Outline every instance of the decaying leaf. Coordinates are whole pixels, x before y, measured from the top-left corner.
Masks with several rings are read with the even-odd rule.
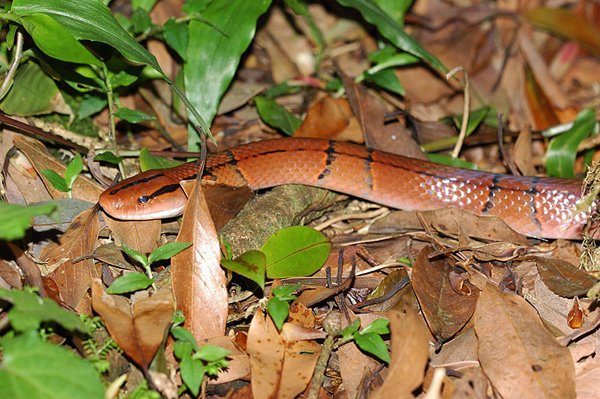
[[[479,290],[467,281],[464,282],[464,290],[459,293],[452,287],[448,274],[453,268],[444,257],[438,260],[430,260],[429,257],[434,250],[430,247],[426,247],[419,254],[413,266],[413,271],[411,277],[412,285],[426,320],[431,331],[437,339],[445,340],[456,334],[469,320],[474,312],[479,294]]]
[[[160,220],[136,221],[122,221],[112,218],[105,214],[103,218],[113,234],[120,242],[137,251],[144,254],[148,254],[158,246],[160,236],[161,224]]]
[[[186,319],[185,325],[198,340],[224,335],[228,308],[226,282],[225,274],[220,265],[220,248],[217,234],[209,213],[206,201],[199,185],[196,185],[189,198],[184,214],[180,232],[177,238],[177,242],[193,242],[192,246],[173,257],[171,272],[173,289],[178,309],[182,310]]]
[[[110,295],[106,294],[100,280],[95,279],[92,286],[92,302],[94,310],[100,315],[112,337],[122,350],[139,366],[144,370],[147,369],[164,339],[166,330],[171,322],[171,317],[175,309],[172,293],[169,289],[162,289],[150,296],[147,291],[141,291],[132,295],[131,300],[119,295]]]
[[[67,230],[60,238],[58,244],[53,242],[46,245],[39,258],[46,261],[51,272],[46,277],[54,281],[60,293],[61,300],[68,306],[76,307],[90,286],[93,277],[96,277],[96,271],[93,260],[85,259],[73,264],[72,259],[92,254],[98,237],[99,227],[97,208],[90,208],[75,218]]]
[[[321,350],[321,346],[312,341],[297,341],[289,342],[280,334],[270,318],[265,316],[262,311],[258,311],[253,317],[248,334],[247,351],[251,358],[252,377],[251,381],[253,397],[257,399],[266,398],[294,398],[300,393],[305,390],[308,385]]]
[[[488,284],[481,293],[474,316],[474,325],[478,340],[478,351],[480,364],[496,390],[505,398],[575,398],[575,370],[572,358],[567,348],[561,346],[546,329],[532,306],[519,296],[500,292],[495,286]]]
[[[580,295],[585,295],[588,291],[598,280],[588,273],[565,261],[555,258],[548,258],[536,257],[535,260],[538,271],[542,280],[551,291],[563,297],[572,297]]]
[[[374,399],[395,398],[414,398],[412,392],[422,384],[429,353],[429,332],[424,322],[415,309],[407,305],[402,311],[393,311],[387,314],[390,321],[391,341],[391,360],[388,374],[382,386],[369,397]]]

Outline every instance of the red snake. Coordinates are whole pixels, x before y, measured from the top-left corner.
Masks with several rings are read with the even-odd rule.
[[[450,207],[464,209],[480,215],[497,215],[515,230],[528,236],[551,238],[580,239],[589,212],[576,212],[574,208],[581,196],[581,180],[517,176],[466,170],[369,149],[360,145],[317,139],[285,138],[247,144],[208,157],[203,177],[205,181],[236,187],[247,186],[254,190],[292,183],[320,187],[347,194],[398,209],[415,210],[432,210]],[[106,190],[100,197],[99,202],[105,212],[115,218],[127,220],[143,220],[173,217],[182,214],[187,199],[180,185],[181,181],[197,177],[198,167],[197,163],[187,163],[173,168],[147,171],[125,180]]]

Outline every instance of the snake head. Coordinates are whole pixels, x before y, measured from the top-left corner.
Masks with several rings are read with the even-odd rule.
[[[148,220],[175,217],[182,214],[188,198],[180,185],[179,179],[165,174],[163,170],[150,170],[125,180],[109,188],[100,195],[99,204],[107,214],[114,218],[124,220]]]

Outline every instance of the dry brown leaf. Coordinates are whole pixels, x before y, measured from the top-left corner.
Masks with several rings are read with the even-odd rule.
[[[40,259],[47,262],[49,273],[46,277],[54,282],[59,290],[61,301],[68,306],[75,308],[90,286],[93,277],[98,276],[92,259],[84,259],[76,263],[72,263],[72,259],[92,254],[95,247],[99,232],[98,209],[94,207],[83,212],[75,218],[63,235],[59,239],[59,244],[52,242],[45,247],[40,255]]]
[[[478,366],[477,347],[477,339],[475,335],[474,329],[471,327],[462,332],[448,342],[443,345],[441,349],[431,354],[431,360],[430,365],[433,367],[442,367],[450,365],[454,370],[460,370],[466,367],[474,367],[474,364]]]
[[[95,278],[92,287],[92,304],[94,309],[102,318],[111,336],[123,351],[139,366],[146,372],[164,338],[166,331],[171,322],[171,317],[175,309],[172,293],[169,289],[162,289],[151,296],[146,290],[133,294],[130,300],[123,296],[106,294],[100,280]]]
[[[216,230],[218,231],[237,215],[246,204],[250,200],[254,194],[248,187],[232,187],[221,185],[203,185],[203,190],[208,206],[209,211],[215,225]]]
[[[294,398],[300,393],[304,391],[308,385],[321,350],[321,346],[311,341],[300,341],[288,342],[277,330],[270,318],[265,316],[262,311],[258,311],[253,317],[248,334],[247,351],[251,358],[252,377],[251,381],[253,397],[257,399],[266,398]]]
[[[415,261],[411,278],[412,285],[430,330],[438,340],[445,340],[456,334],[469,320],[475,310],[479,294],[479,290],[467,281],[464,282],[463,292],[459,294],[452,287],[449,277],[449,272],[453,269],[446,258],[432,260],[428,259],[434,250],[430,247],[426,247],[420,252]]]
[[[599,391],[598,385],[598,381],[600,381],[600,357],[597,356],[589,359],[582,364],[578,365],[576,376],[576,391],[578,399],[597,399]]]
[[[407,306],[401,311],[392,311],[387,314],[390,321],[391,341],[391,360],[389,366],[389,372],[382,386],[369,397],[374,399],[397,398],[414,398],[412,392],[422,384],[429,353],[429,332],[423,320],[412,307]]]
[[[233,342],[232,337],[227,336],[215,337],[199,343],[201,348],[204,344],[209,344],[220,347],[229,351],[227,358],[228,362],[228,366],[225,370],[220,370],[217,378],[208,380],[208,384],[221,384],[245,378],[250,374],[250,358],[246,352],[242,350]]]
[[[327,139],[362,142],[363,140],[361,130],[352,114],[352,110],[348,101],[342,98],[333,98],[329,96],[325,96],[311,105],[300,127],[294,133],[294,137],[313,137]]]
[[[161,224],[161,220],[135,221],[123,221],[115,219],[104,213],[104,220],[113,234],[120,242],[137,251],[144,254],[148,254],[157,247],[160,239]]]
[[[519,296],[500,292],[494,285],[488,284],[481,293],[474,316],[474,325],[478,340],[478,348],[479,360],[484,371],[497,391],[506,399],[515,398],[523,399],[532,398],[557,398],[566,399],[575,397],[575,371],[573,361],[568,349],[559,345],[555,339],[546,329],[532,306]]]
[[[16,136],[14,139],[14,145],[26,155],[34,166],[44,183],[53,198],[67,198],[67,193],[61,192],[55,189],[49,181],[41,174],[41,170],[46,169],[50,169],[63,176],[67,167],[50,155],[43,144],[36,140],[22,136]],[[99,196],[104,190],[101,186],[83,175],[79,175],[73,184],[71,195],[76,198],[94,203],[98,201]]]
[[[551,291],[560,296],[569,298],[580,295],[584,295],[599,281],[595,277],[571,264],[560,259],[536,257],[535,260],[538,271],[542,280]]]
[[[176,241],[181,242],[193,242],[192,246],[173,257],[171,272],[173,289],[178,309],[182,310],[185,317],[185,325],[198,340],[220,336],[224,335],[228,311],[226,276],[220,265],[220,248],[218,236],[208,210],[207,204],[200,185],[196,185],[190,196],[184,212],[180,232]]]
[[[513,160],[519,171],[526,176],[533,176],[536,172],[533,162],[532,156],[533,152],[533,147],[531,134],[531,130],[529,126],[525,126],[521,130],[513,147]]]
[[[46,296],[43,283],[40,269],[36,263],[29,257],[23,249],[12,242],[6,242],[7,247],[13,255],[16,262],[26,282],[32,287],[36,287],[39,291],[41,296]],[[18,287],[18,286],[10,284],[14,287]],[[19,275],[19,281],[22,276]],[[7,279],[3,274],[3,278]]]

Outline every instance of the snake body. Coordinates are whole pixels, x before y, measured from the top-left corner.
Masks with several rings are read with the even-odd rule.
[[[359,145],[318,139],[286,138],[257,142],[240,146],[208,157],[203,177],[205,181],[236,187],[247,186],[254,190],[292,183],[321,187],[368,200],[394,208],[412,210],[432,210],[450,207],[464,209],[480,215],[497,215],[518,232],[534,237],[580,239],[583,227],[589,212],[576,213],[574,209],[581,195],[581,180],[516,176],[461,169],[374,150]],[[180,185],[180,181],[195,178],[198,172],[197,163],[187,163],[168,169],[146,171],[123,181],[105,191],[100,198],[100,204],[109,215],[123,220],[145,220],[178,216],[184,210],[187,199]]]

